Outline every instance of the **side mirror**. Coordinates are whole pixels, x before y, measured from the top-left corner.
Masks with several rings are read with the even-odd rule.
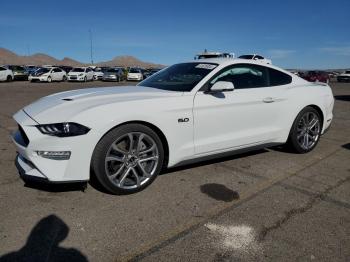
[[[212,93],[223,92],[232,91],[234,90],[234,86],[232,82],[222,81],[218,81],[213,85],[207,93]]]

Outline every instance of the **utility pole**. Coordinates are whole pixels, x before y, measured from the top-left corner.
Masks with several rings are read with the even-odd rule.
[[[89,29],[90,43],[90,53],[91,63],[93,66],[93,56],[92,41],[92,33],[91,29]]]
[[[27,56],[30,56],[30,45],[28,43],[26,47],[27,47]]]

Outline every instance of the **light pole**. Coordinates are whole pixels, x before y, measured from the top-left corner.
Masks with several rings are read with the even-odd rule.
[[[91,63],[93,66],[93,56],[92,41],[92,33],[91,29],[89,29],[90,43],[90,53]]]

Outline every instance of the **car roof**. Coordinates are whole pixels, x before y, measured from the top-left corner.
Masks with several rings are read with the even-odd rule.
[[[271,64],[266,64],[261,62],[257,60],[244,59],[236,58],[209,58],[205,59],[201,59],[189,61],[189,62],[196,63],[214,63],[219,65],[219,67],[225,67],[230,65],[239,64],[251,64],[256,65],[263,66],[281,71],[291,76],[294,76],[294,74],[288,71],[278,67]]]

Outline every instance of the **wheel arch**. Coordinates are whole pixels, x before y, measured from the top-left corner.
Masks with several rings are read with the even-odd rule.
[[[323,130],[324,118],[324,114],[321,108],[317,105],[313,104],[310,104],[303,107],[298,110],[294,116],[294,117],[289,127],[288,135],[287,139],[289,139],[290,135],[292,130],[293,124],[300,112],[304,110],[305,108],[310,107],[316,110],[319,114],[321,118],[321,126]]]
[[[316,110],[319,114],[321,118],[321,126],[323,129],[324,119],[324,114],[321,108],[318,106],[314,104],[311,104],[305,107],[310,107]]]
[[[132,120],[130,121],[122,122],[106,131],[96,144],[97,145],[103,138],[107,134],[114,129],[129,124],[138,124],[143,125],[153,130],[159,137],[161,141],[164,148],[164,159],[163,168],[167,167],[169,159],[169,146],[168,141],[164,133],[160,128],[153,124],[149,122],[140,120]]]

